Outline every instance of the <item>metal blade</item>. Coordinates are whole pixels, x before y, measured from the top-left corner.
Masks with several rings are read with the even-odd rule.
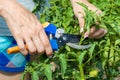
[[[79,43],[81,36],[82,35],[78,35],[68,34],[61,34],[63,35],[59,38],[57,40],[59,47],[60,47],[66,44],[67,43],[75,43],[73,44]]]
[[[84,45],[79,45],[72,43],[68,43],[66,44],[72,48],[77,49],[85,49],[90,48],[92,44]]]
[[[92,44],[82,45],[78,45],[79,41],[80,43],[81,35],[77,35],[69,34],[62,34],[62,36],[61,37],[57,39],[59,47],[66,45],[70,46],[71,48],[78,49],[87,49],[87,48],[91,47]]]

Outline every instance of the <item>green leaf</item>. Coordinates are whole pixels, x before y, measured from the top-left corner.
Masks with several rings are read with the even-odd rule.
[[[110,44],[110,39],[107,39],[106,43],[107,42],[106,46],[110,46],[111,42]]]
[[[91,58],[94,51],[96,44],[94,44],[96,43],[92,44],[91,48],[89,50],[90,54],[89,52]]]
[[[84,57],[87,52],[88,51],[85,51],[81,53],[80,54],[78,57],[79,65],[82,65],[83,59],[84,61]]]
[[[32,80],[39,80],[39,76],[37,72],[35,71],[33,72],[32,73]]]
[[[80,80],[79,74],[80,75],[79,71],[75,70],[72,72],[74,79],[75,80]]]
[[[62,76],[63,79],[64,77],[64,75],[66,71],[67,67],[67,62],[65,58],[65,54],[60,54],[59,57],[60,64]]]
[[[105,59],[107,59],[109,54],[108,51],[104,51],[103,55]]]
[[[48,64],[44,66],[44,73],[47,78],[47,80],[52,80],[52,65],[50,64]]]
[[[65,49],[70,52],[70,47],[68,46],[66,46]]]
[[[119,45],[120,43],[120,39],[119,39],[115,41],[115,45]]]

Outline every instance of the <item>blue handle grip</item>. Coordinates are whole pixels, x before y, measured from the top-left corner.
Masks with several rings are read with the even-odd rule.
[[[56,40],[50,40],[50,43],[53,51],[57,51],[58,49],[58,45]]]
[[[47,35],[53,34],[51,35],[55,36],[57,28],[56,26],[50,23],[44,28],[46,29],[44,29]],[[56,39],[51,39],[50,42],[51,46],[53,50],[54,51],[58,50],[58,46],[57,41]]]

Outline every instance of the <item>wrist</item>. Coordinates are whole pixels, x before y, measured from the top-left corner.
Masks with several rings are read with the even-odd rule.
[[[3,15],[6,9],[8,9],[11,4],[12,3],[16,1],[17,0],[0,0],[0,16],[4,16]]]

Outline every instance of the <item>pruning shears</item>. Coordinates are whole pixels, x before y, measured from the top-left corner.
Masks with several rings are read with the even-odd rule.
[[[82,45],[78,45],[79,41],[80,43],[81,35],[77,35],[64,33],[64,30],[61,28],[56,29],[58,28],[55,26],[55,25],[48,22],[46,22],[41,25],[43,26],[46,33],[49,39],[51,46],[53,50],[53,51],[57,51],[61,46],[67,45],[75,49],[86,49],[90,47],[91,45],[92,44]],[[7,54],[11,54],[14,53],[19,52],[19,47],[17,46],[12,47],[8,48],[7,52],[9,53]],[[27,46],[26,47],[27,49]]]

